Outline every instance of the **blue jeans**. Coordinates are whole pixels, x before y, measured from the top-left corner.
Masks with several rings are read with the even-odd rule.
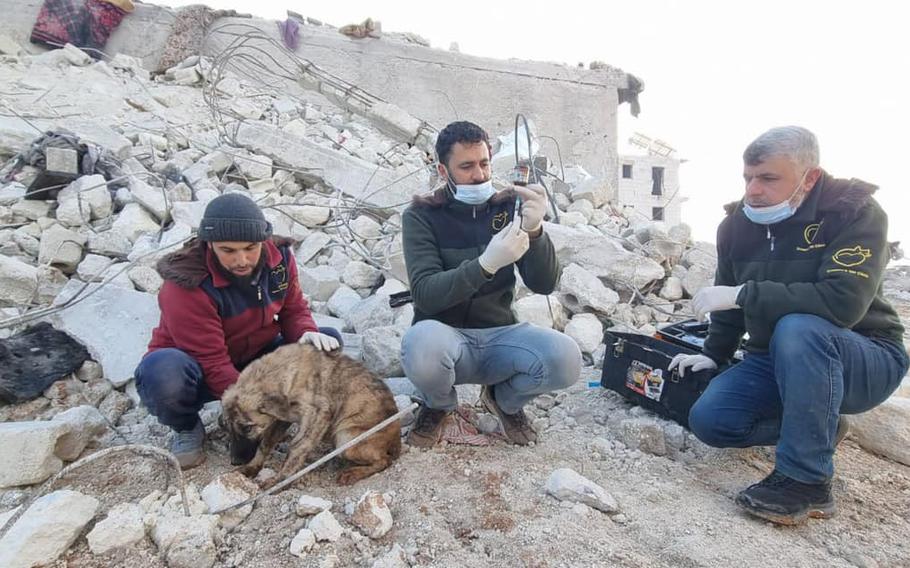
[[[457,406],[457,396],[454,386],[458,384],[472,384],[495,385],[494,394],[497,403],[505,414],[513,414],[538,395],[570,386],[579,379],[582,359],[580,351],[574,340],[559,332],[525,323],[485,329],[458,329],[434,320],[423,320],[412,326],[402,339],[402,364],[408,378],[422,394],[426,405],[433,409],[452,410]]]
[[[138,393],[142,402],[160,423],[179,431],[191,430],[198,421],[198,413],[204,404],[217,399],[205,385],[203,370],[197,361],[187,353],[177,348],[165,348],[151,352],[144,357],[134,373]],[[253,360],[273,351],[284,344],[283,336],[279,335],[270,344],[251,360],[242,365],[240,369]],[[333,328],[318,328],[321,333],[333,336],[343,345],[341,334]]]
[[[837,326],[822,318],[806,314],[790,314],[780,319],[775,328],[767,354],[747,354],[745,360],[716,376],[689,412],[689,425],[693,433],[706,444],[717,447],[745,447],[776,444],[776,469],[785,475],[802,483],[817,484],[827,482],[833,477],[834,444],[839,415],[862,413],[878,405],[895,391],[908,369],[908,356],[902,344],[890,340],[870,338]]]

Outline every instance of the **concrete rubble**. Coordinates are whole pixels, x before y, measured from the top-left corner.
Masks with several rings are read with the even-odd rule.
[[[94,517],[101,505],[97,499],[74,491],[60,490],[44,496],[35,501],[0,540],[0,565],[9,568],[29,568],[52,563],[60,557],[80,535],[84,528]]]
[[[139,60],[120,54],[107,63],[93,61],[73,46],[34,57],[0,34],[0,81],[18,95],[56,89],[67,93],[68,102],[52,94],[37,107],[34,122],[41,130],[65,129],[116,159],[123,176],[92,172],[79,176],[48,200],[30,200],[24,195],[41,170],[30,165],[15,171],[1,163],[27,148],[39,133],[17,117],[0,116],[0,175],[11,174],[0,186],[0,324],[49,306],[59,309],[48,320],[86,345],[94,360],[32,401],[0,408],[0,489],[0,528],[22,502],[12,501],[14,489],[28,492],[94,447],[130,442],[163,445],[169,431],[139,405],[133,373],[159,317],[155,295],[163,283],[154,263],[194,234],[207,202],[225,192],[243,192],[260,203],[278,235],[293,238],[301,285],[320,324],[344,331],[347,350],[388,383],[401,409],[419,394],[403,376],[399,347],[413,315],[414,305],[391,308],[388,297],[408,287],[401,249],[400,213],[413,195],[431,187],[432,163],[420,121],[396,106],[379,102],[352,114],[339,100],[305,92],[283,93],[229,74],[218,83],[219,105],[232,136],[219,135],[203,93],[213,76],[211,59],[194,56],[152,77]],[[578,344],[594,380],[605,351],[604,330],[651,334],[665,324],[688,318],[690,297],[713,282],[717,259],[712,244],[693,241],[690,227],[623,217],[612,182],[568,164],[565,179],[549,186],[560,213],[545,223],[564,271],[552,295],[534,294],[519,281],[513,310],[518,320],[563,331]],[[178,494],[154,492],[138,503],[120,502],[88,532],[82,545],[96,556],[131,547],[150,548],[170,567],[216,565],[231,539],[244,537],[245,525],[261,523],[249,506],[216,517],[212,512],[255,495],[270,477],[263,472],[254,482],[235,472],[215,475],[188,489],[191,517],[184,517]],[[683,428],[611,399],[606,411],[598,394],[580,384],[570,392],[539,397],[526,411],[540,433],[595,432],[584,444],[589,463],[618,462],[633,469],[651,458],[689,463],[710,452]],[[400,525],[421,526],[426,520],[394,519],[386,494],[371,489],[336,519],[332,501],[305,494],[286,504],[280,514],[297,522],[280,543],[282,553],[332,566],[345,546],[356,549],[358,565],[385,567],[433,564],[436,543],[395,541]],[[101,508],[97,499],[71,491],[56,491],[37,500],[0,541],[0,566],[50,564],[71,548]],[[627,514],[589,469],[559,467],[544,481],[544,489],[559,514],[584,518],[589,513],[623,526]],[[852,438],[866,450],[910,466],[907,385],[893,399],[856,419]],[[482,433],[493,433],[499,424],[481,412],[476,425]],[[892,282],[891,295],[910,302],[910,284]],[[218,430],[217,409],[202,413],[208,432]],[[459,385],[461,401],[474,402],[478,390]],[[478,535],[465,529],[458,539],[469,545]],[[506,562],[480,547],[485,562]],[[77,114],[54,112],[51,106],[79,108]],[[81,96],[78,86],[90,86],[92,96]],[[434,499],[430,509],[449,506]],[[401,420],[406,431],[414,417]]]
[[[547,480],[545,487],[547,493],[560,500],[582,503],[605,513],[616,513],[620,510],[615,499],[600,486],[568,468],[562,468],[554,471]]]
[[[382,494],[374,491],[368,491],[359,500],[351,517],[351,523],[372,539],[381,538],[391,530],[393,523],[392,514]]]

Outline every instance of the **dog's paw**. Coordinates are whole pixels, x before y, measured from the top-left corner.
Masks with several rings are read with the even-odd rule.
[[[270,489],[278,483],[280,478],[276,475],[277,476],[272,476],[258,481],[258,484],[261,490],[266,490]]]
[[[260,466],[250,464],[246,464],[237,468],[236,472],[237,471],[247,477],[252,478],[256,477],[262,468],[261,464]]]
[[[352,471],[351,469],[347,469],[342,471],[338,474],[336,478],[336,482],[340,485],[348,486],[353,484],[359,481],[364,477],[361,473],[357,471]]]

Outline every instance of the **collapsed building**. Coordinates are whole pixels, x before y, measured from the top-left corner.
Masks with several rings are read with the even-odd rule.
[[[640,80],[602,63],[585,69],[547,63],[500,61],[433,49],[411,34],[379,34],[369,25],[360,38],[303,17],[283,25],[196,6],[176,11],[139,3],[112,33],[100,56],[70,45],[48,51],[28,45],[29,30],[43,2],[0,0],[6,17],[0,25],[0,303],[0,338],[23,345],[63,345],[53,331],[78,339],[42,389],[23,390],[22,373],[5,372],[0,379],[0,447],[11,448],[0,462],[0,488],[20,488],[0,515],[0,550],[28,551],[29,562],[51,562],[65,551],[99,511],[98,501],[70,490],[40,496],[39,487],[92,449],[161,441],[166,433],[139,403],[132,373],[158,320],[156,261],[193,236],[208,200],[226,192],[243,192],[257,201],[278,234],[294,238],[301,282],[319,324],[344,330],[346,352],[386,379],[400,406],[408,405],[412,387],[402,376],[399,343],[413,316],[412,306],[390,307],[389,296],[408,288],[400,241],[400,213],[412,196],[434,187],[432,142],[435,131],[457,117],[476,121],[497,137],[495,167],[500,182],[526,141],[515,135],[514,120],[519,111],[534,123],[537,165],[552,193],[554,211],[547,228],[564,269],[558,288],[550,297],[538,296],[519,284],[515,308],[517,319],[564,331],[578,343],[592,377],[606,350],[602,339],[607,328],[651,335],[664,323],[689,318],[688,298],[713,280],[716,258],[712,244],[692,242],[690,228],[679,222],[678,161],[673,155],[618,156],[615,121],[624,103],[637,113]],[[224,476],[199,491],[150,493],[138,503],[122,503],[88,533],[87,547],[95,555],[150,538],[168,565],[214,565],[220,533],[242,522],[248,510],[229,520],[209,513],[258,489]],[[601,455],[695,456],[707,451],[680,428],[578,390],[568,396],[547,398],[529,412],[538,430],[556,433],[577,428],[618,432],[622,443],[605,440],[594,450]],[[297,515],[315,515],[288,546],[293,555],[305,555],[315,540],[335,542],[343,531],[325,507],[312,510],[298,503]],[[40,520],[60,523],[58,543],[31,547]],[[580,494],[598,494],[595,509],[617,516],[619,506],[600,488],[581,483]],[[217,403],[202,413],[208,429],[217,429]],[[474,433],[493,433],[486,416],[475,416]],[[27,513],[30,524],[4,528],[7,519]],[[393,548],[390,556],[415,558],[420,553]],[[360,541],[356,548],[378,556],[379,547]],[[288,26],[297,27],[297,46],[287,39]],[[44,520],[63,508],[73,514]],[[380,539],[388,529],[363,531]],[[462,390],[469,402],[478,392]]]

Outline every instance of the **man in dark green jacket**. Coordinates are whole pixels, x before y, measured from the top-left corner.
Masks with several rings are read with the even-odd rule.
[[[700,320],[710,311],[711,321],[703,355],[678,356],[670,365],[695,371],[728,364],[746,332],[745,359],[717,376],[689,412],[690,429],[705,443],[718,447],[776,446],[776,466],[770,476],[739,493],[736,501],[750,513],[779,524],[796,524],[809,517],[826,518],[836,511],[830,488],[835,447],[847,432],[842,414],[863,413],[884,401],[897,388],[909,365],[902,339],[903,327],[896,313],[883,296],[881,282],[890,254],[887,237],[887,215],[872,197],[876,187],[863,181],[835,179],[819,167],[817,138],[805,128],[792,126],[772,129],[751,142],[744,154],[745,196],[740,202],[730,205],[717,233],[718,266],[715,285],[697,292],[691,306]]]
[[[414,324],[402,340],[402,361],[406,375],[422,393],[423,403],[408,443],[427,448],[439,442],[444,421],[457,405],[456,384],[482,384],[481,403],[502,422],[504,432],[511,442],[524,445],[537,440],[522,407],[540,394],[569,386],[579,378],[582,354],[574,341],[563,333],[517,322],[512,312],[516,266],[526,286],[536,293],[550,294],[556,286],[560,272],[553,246],[542,225],[547,203],[544,188],[533,184],[496,193],[491,182],[490,146],[486,132],[471,122],[454,122],[441,131],[436,142],[439,175],[447,184],[428,197],[418,198],[402,215],[403,247],[415,309]]]

